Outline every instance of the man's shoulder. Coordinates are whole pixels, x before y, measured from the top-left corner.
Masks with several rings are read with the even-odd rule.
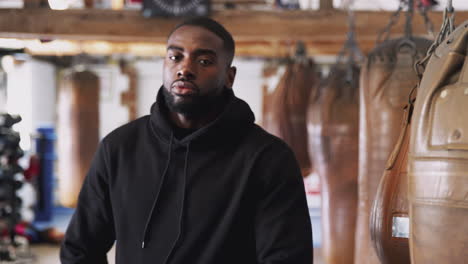
[[[257,124],[254,124],[250,132],[247,136],[246,140],[247,144],[258,151],[267,152],[291,152],[290,148],[283,140],[276,136],[271,134]]]
[[[269,133],[258,125],[256,125],[251,132],[248,140],[248,144],[254,154],[252,158],[256,163],[257,172],[265,172],[257,174],[268,182],[270,181],[270,177],[274,174],[282,171],[286,168],[290,169],[289,175],[300,175],[300,170],[294,153],[287,143],[278,137]]]
[[[115,129],[108,134],[104,137],[103,142],[107,144],[113,145],[134,140],[141,136],[142,133],[147,133],[147,129],[149,117],[148,115],[144,116],[129,122]]]

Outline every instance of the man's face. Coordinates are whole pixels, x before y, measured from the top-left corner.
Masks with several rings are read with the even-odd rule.
[[[235,67],[228,67],[228,54],[223,48],[223,40],[213,33],[201,27],[187,25],[179,28],[169,37],[167,44],[167,53],[164,61],[163,72],[164,95],[168,106],[171,111],[177,112],[188,115],[195,115],[214,104],[219,97],[225,87],[231,88],[235,75]]]

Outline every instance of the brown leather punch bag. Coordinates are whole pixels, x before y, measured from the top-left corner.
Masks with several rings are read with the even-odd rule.
[[[304,177],[310,174],[311,170],[311,163],[308,151],[308,140],[306,119],[307,109],[311,92],[316,89],[317,75],[315,71],[315,66],[312,60],[303,58],[295,60],[287,65],[285,72],[273,93],[265,98],[268,99],[263,103],[267,104],[263,125],[266,130],[275,135],[283,139],[293,150],[300,165],[302,173]]]
[[[409,144],[410,128],[410,123],[413,106],[409,105],[404,111],[404,115],[400,135],[394,149],[389,158],[378,188],[371,212],[370,227],[371,237],[378,256],[382,264],[390,264],[394,263],[403,264],[411,264],[410,259],[408,238],[409,234],[408,228],[409,220],[407,179],[407,165]]]
[[[347,66],[343,64],[336,64],[332,70],[326,80],[321,86],[317,98],[313,97],[308,117],[309,139],[310,148],[314,151],[312,156],[314,167],[320,178],[322,203],[322,252],[325,263],[331,264],[352,263],[354,258],[354,244],[357,203],[358,144],[359,122],[359,68],[354,66],[351,73],[353,77],[351,82],[346,80],[348,72]]]
[[[96,74],[89,71],[74,71],[65,73],[60,85],[58,93],[58,166],[59,200],[62,205],[68,207],[75,207],[77,202],[78,195],[85,177],[90,165],[99,141],[99,80]]]
[[[465,21],[440,44],[426,66],[418,93],[413,116],[410,144],[409,169],[410,231],[410,241],[411,263],[416,264],[447,263],[454,264],[468,263],[468,58],[468,21]]]
[[[413,37],[411,41],[406,38],[396,39],[384,42],[378,46],[369,54],[366,62],[361,70],[360,87],[360,118],[358,194],[358,210],[356,234],[356,241],[355,263],[364,264],[380,263],[370,239],[370,212],[386,162],[397,141],[400,131],[403,114],[402,110],[407,103],[410,91],[417,83],[419,79],[413,68],[414,63],[423,56],[431,43],[429,40]]]

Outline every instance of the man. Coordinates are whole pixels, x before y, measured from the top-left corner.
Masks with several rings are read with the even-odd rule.
[[[107,263],[106,254],[116,240],[116,259],[118,264],[229,264],[272,263],[312,264],[312,235],[301,174],[293,153],[283,142],[254,124],[254,117],[248,105],[233,95],[232,87],[237,69],[231,65],[234,54],[234,42],[231,35],[218,23],[208,18],[197,18],[179,24],[169,36],[164,64],[163,84],[149,115],[136,120],[115,130],[102,140],[80,194],[77,208],[69,226],[61,250],[62,264],[96,264]]]

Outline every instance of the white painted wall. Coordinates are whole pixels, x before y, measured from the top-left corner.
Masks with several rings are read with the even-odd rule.
[[[0,113],[6,112],[6,99],[7,101],[6,95],[7,83],[7,79],[6,72],[4,72],[1,68],[0,71]]]
[[[52,64],[46,62],[35,60],[30,60],[16,66],[7,76],[7,94],[6,111],[12,114],[18,114],[22,116],[22,121],[14,126],[20,132],[21,140],[20,145],[25,151],[31,148],[31,134],[35,132],[38,127],[49,126],[54,126],[55,122],[55,94],[56,81],[55,77],[56,73],[55,68]]]
[[[35,60],[29,62],[31,71],[32,109],[32,127],[35,128],[46,126],[54,126],[55,122],[56,81],[56,71],[55,66],[49,63]]]
[[[101,139],[116,128],[128,122],[129,120],[129,112],[127,107],[121,105],[121,94],[129,89],[129,80],[127,76],[121,73],[118,65],[99,65],[90,67],[91,70],[98,75],[100,82],[100,93],[99,116],[99,134]]]
[[[262,119],[262,106],[263,102],[262,85],[263,80],[262,77],[263,60],[257,59],[253,60],[243,59],[236,58],[233,62],[233,66],[236,66],[237,72],[233,88],[235,95],[240,98],[247,102],[251,108],[254,114],[256,119],[256,123],[260,124]]]
[[[137,116],[140,117],[149,114],[151,105],[155,102],[156,96],[162,84],[162,76],[163,60],[160,58],[150,60],[143,60],[139,61],[134,65],[138,73],[137,105]]]
[[[20,132],[21,138],[21,147],[25,150],[29,150],[31,146],[31,134],[35,133],[38,127],[50,126],[55,127],[56,123],[56,93],[57,89],[56,78],[56,70],[54,65],[46,62],[35,60],[31,60],[24,63],[16,65],[13,71],[9,72],[7,76],[7,96],[5,109],[8,113],[21,115],[22,121],[14,127]],[[127,90],[129,82],[128,77],[122,74],[117,65],[96,65],[89,68],[98,75],[100,79],[100,103],[99,107],[100,113],[100,129],[99,133],[101,138],[108,134],[112,130],[128,122],[129,118],[128,108],[121,105],[121,94]]]

